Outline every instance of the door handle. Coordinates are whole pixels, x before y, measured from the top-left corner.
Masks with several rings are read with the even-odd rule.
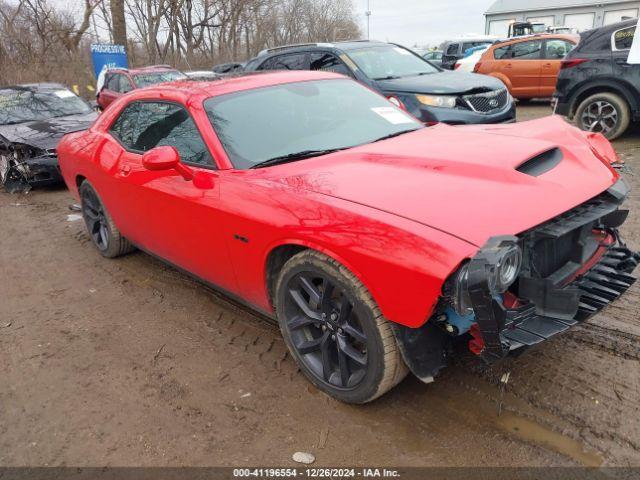
[[[505,67],[506,68],[510,68],[508,69],[512,68],[512,64],[511,63],[507,63]]]
[[[131,166],[127,164],[125,164],[121,166],[120,171],[121,175],[126,176],[131,172]]]
[[[625,59],[621,58],[617,58],[615,61],[616,64],[624,67],[628,67],[630,66]]]

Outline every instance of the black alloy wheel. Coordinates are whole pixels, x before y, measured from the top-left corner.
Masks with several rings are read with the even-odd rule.
[[[108,258],[114,258],[132,251],[136,248],[121,234],[97,193],[90,183],[85,179],[80,186],[79,191],[81,203],[81,211],[88,232],[93,243],[102,255]]]
[[[404,378],[408,371],[396,342],[391,324],[386,320],[367,289],[356,276],[335,260],[315,250],[304,250],[290,258],[281,269],[276,280],[274,296],[277,317],[283,337],[292,356],[309,381],[324,392],[341,401],[360,404],[372,401],[392,388]]]
[[[104,208],[101,202],[98,198],[94,190],[92,189],[83,189],[81,196],[82,213],[88,232],[97,248],[101,251],[106,251],[109,246],[109,227],[108,222]]]
[[[286,323],[293,345],[306,365],[320,380],[335,388],[350,389],[357,387],[364,377],[368,363],[367,350],[367,338],[353,310],[353,302],[344,291],[327,277],[309,272],[294,275],[288,282],[285,308],[286,316]]]

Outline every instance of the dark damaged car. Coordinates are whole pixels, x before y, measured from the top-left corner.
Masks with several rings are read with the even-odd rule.
[[[8,192],[29,191],[32,187],[55,184],[62,182],[56,151],[58,143],[63,135],[88,128],[98,116],[85,101],[60,84],[47,83],[0,87],[0,183]]]
[[[339,73],[355,80],[382,94],[395,105],[407,111],[426,124],[446,123],[450,125],[511,123],[515,121],[516,115],[515,102],[501,80],[484,75],[446,71],[430,63],[414,52],[399,45],[373,41],[350,41],[352,42],[320,43],[286,46],[264,50],[246,65],[245,71],[284,70],[318,70]]]

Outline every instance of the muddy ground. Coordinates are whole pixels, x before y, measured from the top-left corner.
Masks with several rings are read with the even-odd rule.
[[[511,465],[640,465],[640,288],[637,284],[623,298],[587,323],[489,371],[470,357],[461,358],[431,386],[410,377],[388,395],[368,406],[344,406],[315,390],[298,372],[274,326],[140,251],[117,260],[104,260],[93,248],[80,221],[68,209],[72,197],[63,189],[46,189],[23,195],[0,195],[0,465],[146,466],[187,465],[209,466],[292,465],[291,454],[297,450],[313,452],[319,465],[388,466]],[[624,174],[635,189],[628,204],[633,212],[623,230],[631,246],[640,249],[640,133],[636,130],[614,144],[627,162]],[[549,114],[546,104],[521,104],[520,120]],[[510,371],[509,383],[501,389],[499,378]]]

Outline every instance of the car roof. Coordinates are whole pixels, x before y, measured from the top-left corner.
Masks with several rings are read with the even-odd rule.
[[[638,18],[633,19],[623,20],[623,21],[592,29],[581,32],[580,36],[589,36],[593,33],[598,31],[601,32],[613,32],[617,30],[633,26],[636,26],[638,22]]]
[[[449,40],[444,42],[444,45],[459,43],[478,42],[485,42],[490,43],[495,41],[497,37],[487,36],[481,36],[479,37],[471,37],[461,38]]]
[[[350,40],[348,41],[311,43],[284,45],[263,50],[258,54],[256,58],[267,58],[268,56],[277,55],[285,53],[293,53],[301,51],[307,51],[315,49],[326,50],[340,50],[347,51],[354,50],[376,46],[387,46],[392,44],[374,40]]]
[[[42,83],[33,83],[12,85],[4,86],[0,86],[0,90],[29,90],[35,92],[45,92],[61,90],[68,90],[67,87],[59,83],[47,82]]]
[[[130,69],[118,67],[109,69],[107,73],[128,73],[133,75],[142,73],[146,73],[166,71],[178,71],[177,69],[172,67],[168,65],[156,65],[152,66],[134,68]]]
[[[537,39],[556,39],[567,40],[578,44],[580,37],[578,34],[558,34],[542,33],[540,34],[526,35],[498,41],[494,42],[494,44],[489,48],[495,48],[507,45],[529,41]]]
[[[243,91],[284,84],[317,80],[340,79],[346,79],[343,75],[328,72],[316,71],[297,70],[293,71],[277,71],[253,72],[234,74],[209,81],[188,80],[188,79],[162,83],[142,89],[138,89],[128,94],[128,98],[166,98],[170,97],[185,102],[192,100],[201,100],[212,97]]]

